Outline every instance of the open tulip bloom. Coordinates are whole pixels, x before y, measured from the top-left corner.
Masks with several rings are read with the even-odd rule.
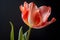
[[[54,17],[50,20],[52,21],[48,21],[48,19],[51,13],[51,7],[47,6],[42,6],[38,8],[33,2],[29,3],[29,4],[26,2],[24,2],[24,5],[20,5],[19,7],[22,13],[21,14],[23,20],[25,24],[27,24],[29,27],[37,29],[43,28],[52,23],[56,21],[56,19]]]
[[[22,19],[25,24],[27,24],[29,26],[29,30],[25,34],[27,34],[27,36],[25,36],[26,40],[29,40],[29,35],[30,35],[31,28],[34,28],[34,29],[40,29],[46,27],[48,25],[56,21],[56,20],[54,17],[49,22],[48,19],[51,13],[51,7],[50,6],[41,6],[41,7],[37,7],[35,3],[31,2],[31,3],[24,2],[24,4],[19,6],[19,8],[21,12],[21,17],[22,17]],[[28,34],[27,34],[28,33]],[[25,40],[25,39],[24,40]]]
[[[27,2],[24,2],[24,4],[19,6],[20,12],[21,10],[21,15],[23,22],[29,26],[28,32],[27,30],[23,35],[23,33],[22,26],[19,31],[18,40],[29,40],[29,36],[30,34],[31,28],[38,29],[39,29],[43,28],[52,23],[56,21],[57,20],[53,17],[49,22],[48,19],[51,13],[51,7],[49,6],[44,6],[38,7],[32,2],[28,4]],[[14,40],[14,28],[12,23],[10,21],[11,27],[10,40]]]

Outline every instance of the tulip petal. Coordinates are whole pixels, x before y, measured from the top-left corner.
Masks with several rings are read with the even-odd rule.
[[[28,8],[29,6],[27,2],[26,3],[25,1],[23,6],[21,5],[19,6],[21,7],[19,7],[22,13],[22,18],[24,22],[28,25],[28,20],[27,22],[28,18]]]
[[[22,13],[22,18],[24,22],[28,25],[28,11],[24,16]]]
[[[32,19],[33,16],[33,11],[35,10],[32,10],[34,7],[35,6],[33,2],[32,1],[29,5],[29,12],[28,17],[28,21],[31,26],[33,25],[33,20],[32,22],[33,18]]]
[[[27,2],[24,2],[24,7],[27,11],[29,7],[29,6]]]
[[[39,12],[39,10],[36,5],[32,2],[32,3],[29,4],[29,10],[28,21],[31,26],[36,25],[40,25],[41,23],[41,16]]]
[[[26,2],[24,2],[24,6],[20,5],[19,7],[22,13],[25,14],[28,9],[28,3]]]
[[[41,6],[39,9],[42,16],[42,21],[45,22],[47,21],[49,16],[50,16],[51,12],[51,8],[46,6]]]
[[[52,18],[51,21],[44,23],[44,26],[43,24],[39,26],[38,27],[34,26],[31,28],[39,29],[43,28],[47,26],[56,21],[56,19],[54,18]]]
[[[24,8],[21,4],[19,7],[21,12],[25,11],[24,10]]]

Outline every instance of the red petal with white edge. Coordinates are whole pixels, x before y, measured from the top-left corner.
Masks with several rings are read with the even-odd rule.
[[[56,19],[54,18],[52,18],[51,21],[45,23],[45,24],[38,27],[34,27],[32,28],[39,29],[44,28],[45,27],[56,21]]]
[[[45,22],[47,21],[49,16],[50,16],[51,12],[51,7],[43,6],[42,5],[39,9],[42,16],[42,21]]]

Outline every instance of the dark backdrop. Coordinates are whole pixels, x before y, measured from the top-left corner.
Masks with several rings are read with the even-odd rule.
[[[29,2],[27,3],[34,2],[38,7],[44,5],[51,6],[52,10],[51,14],[49,18],[49,20],[53,17],[55,17],[57,19],[55,23],[53,23],[50,25],[42,29],[37,29],[39,30],[33,29],[32,29],[30,37],[30,40],[58,40],[59,38],[60,33],[59,35],[60,29],[59,31],[60,27],[59,29],[60,25],[59,27],[60,21],[60,17],[59,13],[60,15],[59,10],[60,7],[59,6],[59,1],[58,0],[0,0],[0,40],[10,40],[10,32],[11,28],[9,22],[10,21],[12,21],[14,25],[15,35],[15,40],[17,40],[18,36],[18,33],[20,26],[24,26],[23,27],[24,32],[28,30],[28,26],[25,24],[24,23],[21,18],[21,14],[19,13],[21,13],[19,9],[19,5],[23,4],[24,2],[25,1]]]

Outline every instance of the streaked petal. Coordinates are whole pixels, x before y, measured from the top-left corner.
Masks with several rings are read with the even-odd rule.
[[[43,28],[47,26],[56,21],[56,19],[54,18],[52,18],[51,21],[44,23],[44,25],[37,26],[33,26],[32,28],[39,29]]]
[[[32,2],[32,3],[29,4],[29,10],[28,21],[30,25],[31,23],[31,26],[36,25],[40,25],[41,23],[41,16],[39,12],[39,10],[36,5]]]
[[[42,16],[42,21],[45,22],[47,21],[49,16],[50,16],[51,12],[51,8],[46,6],[41,6],[39,9]]]
[[[21,5],[19,6],[21,7],[19,7],[22,13],[21,15],[24,22],[28,25],[28,6],[29,6],[27,2],[26,3],[25,1],[23,6]]]
[[[22,18],[25,24],[27,24],[29,27],[28,18],[28,12],[24,15],[22,15]]]

